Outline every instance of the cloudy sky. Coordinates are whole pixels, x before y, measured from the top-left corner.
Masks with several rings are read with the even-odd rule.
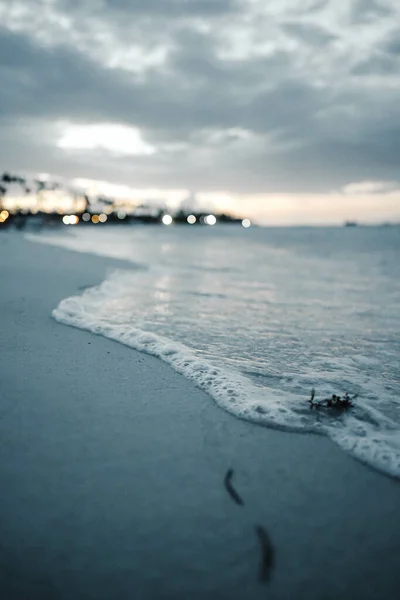
[[[0,0],[0,169],[21,173],[45,172],[73,180],[90,180],[130,186],[139,197],[164,197],[176,202],[194,191],[198,197],[272,223],[322,223],[354,218],[366,221],[400,220],[400,3],[395,0],[131,0]]]

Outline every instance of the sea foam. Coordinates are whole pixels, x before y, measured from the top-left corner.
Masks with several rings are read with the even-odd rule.
[[[397,254],[400,244],[396,231],[360,230],[245,230],[234,228],[110,228],[102,230],[81,228],[66,236],[34,236],[37,241],[129,261],[133,268],[111,273],[101,285],[87,289],[82,295],[64,299],[52,314],[58,321],[99,334],[160,358],[211,396],[220,407],[245,420],[290,431],[305,431],[324,434],[354,457],[387,474],[400,477],[400,415],[398,365],[400,330],[400,275]],[[316,387],[318,399],[337,393],[359,393],[353,409],[339,415],[328,409],[311,410],[307,401],[312,387]]]
[[[197,356],[195,351],[184,345],[160,335],[125,324],[112,323],[99,313],[99,308],[103,306],[116,288],[115,281],[124,274],[116,272],[100,285],[86,290],[81,296],[75,296],[63,300],[52,314],[58,322],[80,328],[122,343],[127,346],[154,356],[169,364],[173,369],[188,379],[214,399],[219,406],[239,418],[273,428],[296,432],[313,432],[327,435],[343,449],[361,461],[391,476],[400,477],[400,435],[398,430],[390,420],[386,420],[386,428],[382,430],[382,415],[371,408],[356,409],[355,417],[352,413],[342,416],[341,421],[332,420],[324,414],[320,420],[306,418],[302,404],[305,399],[287,392],[255,386],[249,379],[233,369],[219,367]]]
[[[102,285],[90,288],[81,295],[64,299],[51,314],[58,322],[80,328],[122,343],[137,350],[157,357],[170,365],[176,371],[192,381],[201,389],[205,391],[223,408],[240,418],[281,428],[301,431],[305,428],[301,417],[290,407],[290,403],[298,404],[298,397],[288,398],[287,394],[266,390],[262,391],[238,373],[226,368],[222,369],[199,357],[188,347],[152,332],[144,331],[131,326],[111,323],[96,314],[97,309],[108,298],[109,281],[106,280]]]

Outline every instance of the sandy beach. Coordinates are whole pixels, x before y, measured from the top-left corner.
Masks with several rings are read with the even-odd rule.
[[[33,243],[18,232],[1,232],[0,302],[1,314],[0,433],[0,598],[5,599],[121,600],[211,598],[232,600],[257,598],[313,600],[330,599],[395,600],[400,588],[400,484],[349,457],[327,439],[315,435],[286,433],[253,425],[223,412],[209,396],[157,359],[101,337],[56,323],[50,313],[63,298],[82,292],[82,288],[100,283],[110,269],[129,264]],[[269,538],[266,560],[269,578],[260,582],[260,568],[263,552],[255,527],[259,526]],[[233,469],[232,484],[244,503],[236,504],[223,482],[228,469]]]

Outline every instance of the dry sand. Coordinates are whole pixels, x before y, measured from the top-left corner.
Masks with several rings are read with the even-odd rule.
[[[353,460],[325,438],[273,431],[238,420],[218,408],[210,397],[158,360],[111,341],[56,323],[49,314],[60,300],[104,279],[106,271],[122,263],[28,242],[19,232],[0,232],[1,265],[0,270],[1,349],[0,394],[0,599],[129,600],[176,598],[338,600],[395,600],[400,592],[400,483],[380,474]],[[274,549],[267,548],[271,580],[260,583],[261,543],[254,526],[263,526]],[[223,483],[229,468],[234,470],[231,482],[245,504],[235,504]]]

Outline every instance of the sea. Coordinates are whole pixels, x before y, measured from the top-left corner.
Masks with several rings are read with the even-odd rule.
[[[138,350],[158,357],[209,394],[211,400],[237,417],[262,426],[297,432],[312,432],[327,436],[343,450],[372,467],[394,477],[400,477],[400,226],[284,228],[244,227],[237,225],[192,226],[186,225],[102,225],[96,226],[68,227],[63,233],[34,235],[36,241],[62,246],[74,251],[122,259],[121,267],[109,273],[104,281],[78,295],[64,299],[52,313],[56,320],[118,341]],[[357,396],[350,410],[311,409],[309,401],[312,388],[318,400],[346,393]]]

